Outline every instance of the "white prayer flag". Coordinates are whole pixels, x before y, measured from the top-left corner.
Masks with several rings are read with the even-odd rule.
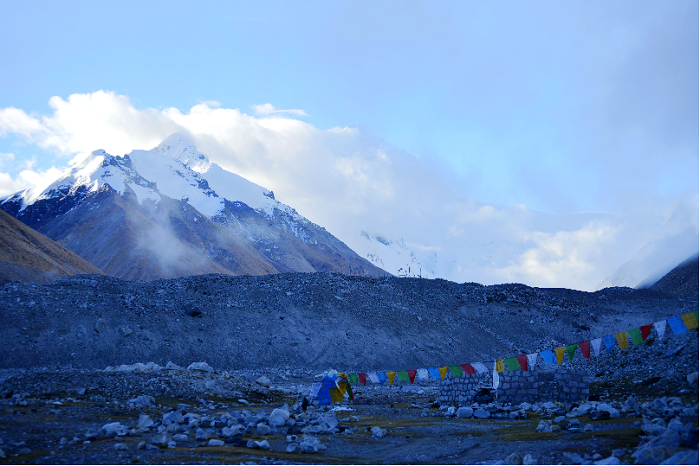
[[[591,340],[591,345],[593,349],[593,353],[595,357],[599,357],[602,342],[602,338],[596,338],[598,339]]]
[[[537,361],[538,353],[536,352],[537,353],[528,354],[527,357],[528,370],[534,370]]]
[[[654,328],[656,329],[658,337],[659,340],[663,339],[664,334],[665,332],[666,324],[666,320],[662,320],[654,323]]]

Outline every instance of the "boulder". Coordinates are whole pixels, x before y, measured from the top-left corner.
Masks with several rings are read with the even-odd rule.
[[[594,462],[594,464],[599,465],[620,465],[621,461],[616,457],[612,455],[610,457],[602,459],[599,460]]]
[[[177,410],[163,414],[162,423],[165,427],[166,426],[173,424],[177,425],[183,422],[183,416],[181,412]]]
[[[537,432],[552,432],[552,429],[550,424],[543,420],[541,420],[538,425],[536,429]]]
[[[151,396],[145,395],[141,395],[137,397],[129,400],[128,401],[138,407],[146,408],[147,407],[155,407],[155,398]]]
[[[104,425],[101,429],[104,433],[104,435],[108,437],[119,436],[123,436],[128,434],[128,427],[123,425],[118,422],[115,422]]]
[[[597,406],[596,411],[599,413],[606,413],[608,414],[610,418],[619,418],[620,416],[620,411],[617,409],[606,403],[602,403]]]
[[[698,383],[699,373],[700,372],[696,371],[688,374],[686,378],[687,378],[688,383],[692,385]]]
[[[377,426],[373,426],[371,430],[372,434],[373,437],[382,438],[386,433],[387,432],[386,429],[381,429],[381,428]]]
[[[225,442],[221,440],[217,439],[210,439],[207,445],[207,446],[211,447],[215,447],[224,446],[225,444]]]
[[[256,380],[256,383],[264,387],[269,387],[271,384],[271,380],[267,377],[263,375]]]
[[[457,418],[471,418],[474,412],[473,408],[469,407],[460,407],[457,411],[457,415],[456,413]]]
[[[473,412],[473,416],[478,419],[486,419],[490,417],[491,413],[483,408],[479,408]]]
[[[141,414],[139,418],[138,423],[137,425],[139,429],[147,429],[154,426],[154,424],[155,424],[153,420],[150,416],[145,414]]]
[[[253,440],[249,440],[246,445],[247,448],[259,449],[268,450],[270,449],[270,446],[267,440],[257,441]]]
[[[506,465],[522,465],[523,463],[523,457],[518,452],[514,452],[509,455],[505,458],[504,463]]]
[[[192,362],[186,369],[191,371],[194,370],[212,373],[214,372],[214,369],[205,362]]]

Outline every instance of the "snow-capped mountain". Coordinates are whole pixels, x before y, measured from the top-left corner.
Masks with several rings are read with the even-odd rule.
[[[254,274],[325,271],[362,275],[381,276],[387,273],[358,256],[343,243],[322,228],[300,215],[292,208],[276,200],[272,192],[218,166],[197,150],[190,138],[183,134],[173,134],[151,151],[136,150],[121,157],[98,150],[78,161],[47,186],[36,186],[0,200],[0,208],[76,253],[106,273],[129,279],[147,279],[207,273]]]

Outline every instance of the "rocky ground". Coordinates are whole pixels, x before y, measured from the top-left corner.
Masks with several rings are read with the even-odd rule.
[[[698,309],[698,296],[681,297],[653,291],[610,288],[594,293],[533,288],[522,285],[487,286],[432,280],[389,278],[372,279],[326,274],[286,274],[262,277],[205,276],[147,282],[130,282],[103,276],[78,276],[43,286],[9,283],[0,290],[0,463],[85,464],[191,463],[536,464],[648,464],[653,463],[698,464],[698,330],[675,336],[669,327],[662,339],[653,331],[645,343],[584,360],[579,353],[564,365],[584,370],[592,376],[591,399],[568,405],[546,401],[516,406],[494,403],[459,406],[437,405],[438,381],[396,382],[393,386],[354,385],[356,399],[329,407],[309,406],[304,412],[301,402],[315,378],[331,367],[346,372],[408,369],[488,360],[562,346],[628,329]]]
[[[307,370],[215,371],[206,363],[193,364],[188,368],[139,363],[102,370],[46,369],[2,371],[0,389],[0,463],[73,464],[206,463],[289,464],[595,464],[655,464],[670,458],[673,464],[698,464],[698,418],[697,379],[670,394],[659,389],[652,396],[628,391],[625,399],[614,394],[615,380],[600,380],[592,384],[592,396],[600,400],[568,404],[546,402],[514,406],[492,403],[459,407],[437,405],[437,383],[425,381],[393,386],[355,385],[355,400],[322,407],[313,404],[305,409],[301,402],[317,374]]]

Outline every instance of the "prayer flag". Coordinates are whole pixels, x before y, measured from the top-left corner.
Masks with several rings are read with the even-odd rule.
[[[582,342],[578,342],[580,343],[578,344],[582,354],[585,359],[590,359],[590,341],[586,341]]]
[[[566,350],[566,347],[558,347],[554,349],[558,365],[562,364],[564,354]]]
[[[430,374],[434,380],[442,380],[442,378],[440,374],[440,370],[436,367],[432,367],[434,368],[428,368],[428,370]]]
[[[331,402],[343,402],[343,397],[346,391],[347,383],[345,382],[340,382],[337,387],[330,387],[330,398]]]
[[[525,355],[521,355],[516,357],[517,360],[521,369],[525,372],[528,368],[528,365],[527,356]]]
[[[405,371],[399,371],[397,374],[400,381],[410,381],[412,382],[411,378],[409,376],[408,372],[404,370]]]
[[[495,365],[497,372],[504,372],[505,370],[504,360],[502,359],[497,359],[495,363]]]
[[[694,313],[692,312],[688,312],[690,313],[683,314],[682,313],[681,318],[688,330],[692,330],[693,329],[698,328],[698,322],[696,317]]]
[[[534,370],[536,365],[538,354],[538,353],[527,354],[527,363],[530,370]]]
[[[310,392],[310,396],[311,398],[315,398],[320,390],[322,386],[322,382],[313,382],[311,388]]]
[[[461,377],[464,376],[464,372],[462,370],[459,366],[448,366],[449,369],[453,376],[457,377]]]
[[[381,385],[383,385],[384,382],[386,382],[388,377],[387,376],[386,372],[377,372],[377,376]]]
[[[598,357],[600,353],[600,350],[602,342],[602,338],[596,338],[598,339],[591,340],[591,345],[593,349],[594,356]]]
[[[444,380],[447,372],[448,367],[446,366],[444,366],[439,368],[439,372],[440,374],[441,380]]]
[[[643,340],[646,340],[650,332],[653,325],[654,324],[648,324],[650,325],[641,326],[640,328],[640,332]]]
[[[642,336],[642,334],[640,328],[636,328],[628,330],[629,336],[632,342],[635,346],[642,344],[644,340]]]
[[[387,377],[389,381],[390,385],[392,385],[396,374],[396,372],[394,371],[390,372],[387,372]]]
[[[493,372],[492,370],[493,388],[497,389],[500,383],[500,377],[497,370],[497,361],[494,361]]]
[[[658,321],[653,324],[657,332],[657,336],[659,340],[663,339],[664,333],[665,335],[666,320],[660,320],[662,321]]]
[[[469,364],[463,364],[459,366],[463,371],[465,375],[465,376],[469,376],[475,374],[476,372],[474,368]]]
[[[608,335],[603,337],[603,340],[608,351],[608,352],[612,351],[615,345],[615,336],[613,335]]]
[[[679,334],[683,333],[687,331],[687,328],[684,323],[681,317],[679,316],[675,316],[669,319],[668,318],[668,323],[674,333],[675,334]]]
[[[573,344],[571,345],[567,345],[566,347],[566,351],[570,361],[574,361],[573,360],[577,346],[579,346],[577,344]]]
[[[414,382],[417,372],[417,370],[406,370],[407,374],[409,375],[411,385]]]
[[[362,373],[358,374],[359,381],[364,385],[366,385],[366,380],[367,374],[365,373]]]
[[[419,369],[417,369],[417,377],[421,380],[426,380],[430,378],[430,375],[427,369],[423,368]]]
[[[545,351],[540,351],[539,353],[542,357],[546,365],[547,364],[553,364],[554,362],[554,355],[552,351],[550,350],[543,350]]]
[[[622,331],[624,332],[619,332],[615,334],[615,337],[621,350],[626,350],[629,346],[629,340],[627,332]]]
[[[508,370],[513,371],[520,370],[520,365],[516,358],[515,357],[512,357],[504,359],[504,361],[508,368]]]
[[[370,373],[368,373],[367,376],[371,382],[376,384],[380,383],[380,380],[377,374],[378,373],[372,372]]]
[[[357,374],[353,373],[351,373],[348,378],[351,383],[359,383],[359,378]]]
[[[471,363],[471,366],[474,368],[476,372],[481,374],[484,373],[488,373],[488,370],[486,366],[481,362],[474,362],[476,363]]]

